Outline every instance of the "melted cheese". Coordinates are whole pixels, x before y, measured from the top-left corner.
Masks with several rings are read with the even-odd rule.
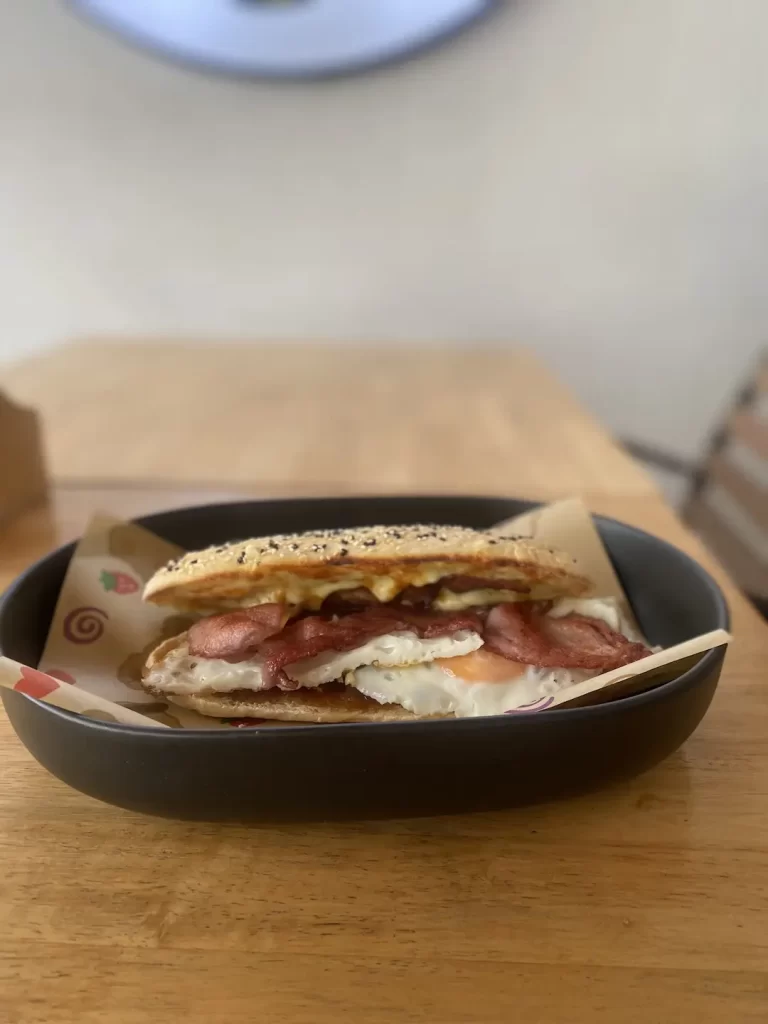
[[[489,588],[457,593],[444,589],[439,592],[433,604],[436,609],[444,611],[458,611],[468,608],[503,603],[515,602],[532,599],[532,593],[522,594],[516,591],[509,591]]]
[[[324,599],[334,592],[362,587],[369,589],[380,602],[392,601],[405,587],[430,585],[449,575],[478,574],[478,570],[470,563],[404,564],[386,575],[369,575],[362,569],[325,567],[321,578],[280,571],[271,572],[264,583],[248,579],[228,582],[230,597],[216,598],[211,611],[270,603],[284,603],[310,610],[318,610]],[[550,596],[550,588],[535,589],[531,595],[489,589],[462,594],[452,594],[448,591],[442,590],[435,606],[440,609],[459,610],[473,605]],[[200,609],[203,593],[193,595],[189,603]],[[506,578],[510,577],[511,569],[495,570]],[[181,594],[175,603],[184,602]],[[491,579],[495,573],[487,573]],[[479,594],[480,600],[474,599]]]

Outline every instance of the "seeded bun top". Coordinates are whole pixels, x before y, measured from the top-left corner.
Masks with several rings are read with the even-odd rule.
[[[460,527],[412,524],[400,526],[371,526],[271,536],[217,546],[185,554],[159,570],[145,586],[144,598],[155,603],[205,613],[221,609],[277,601],[317,608],[325,595],[337,590],[366,586],[381,600],[391,600],[407,586],[429,584],[451,574],[517,581],[531,587],[530,597],[580,596],[591,588],[590,581],[581,574],[574,560],[564,553],[538,545],[529,539]]]

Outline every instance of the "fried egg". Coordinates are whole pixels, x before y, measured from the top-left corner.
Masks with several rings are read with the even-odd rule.
[[[538,700],[590,677],[590,671],[571,669],[543,669],[522,665],[483,651],[467,656],[402,668],[362,667],[349,674],[345,681],[370,698],[382,704],[399,704],[418,716],[451,715],[458,717],[471,717],[502,714]],[[495,665],[487,659],[497,659]]]
[[[463,717],[500,714],[558,692],[562,688],[582,682],[596,673],[577,669],[543,669],[517,663],[483,649],[483,638],[474,631],[464,630],[447,637],[420,639],[415,632],[403,631],[380,636],[349,652],[332,651],[285,666],[285,673],[302,687],[312,688],[340,679],[381,704],[397,703],[417,715],[452,715]],[[262,661],[257,657],[237,663],[191,656],[186,645],[180,644],[150,670],[145,681],[155,690],[172,694],[227,693],[239,690],[263,690]],[[642,640],[624,616],[616,599],[563,599],[556,601],[548,614],[555,617],[576,613],[600,620],[630,639]]]
[[[306,686],[316,686],[342,678],[348,672],[361,666],[372,665],[387,667],[427,663],[442,659],[452,659],[478,650],[483,644],[483,638],[475,631],[463,630],[449,636],[421,640],[414,632],[399,632],[377,637],[357,649],[345,652],[329,652],[291,664],[285,670],[288,676]]]
[[[349,672],[365,665],[398,666],[432,662],[469,654],[482,646],[482,637],[474,631],[462,630],[451,636],[422,640],[413,632],[398,632],[377,637],[358,648],[344,652],[333,651],[286,665],[285,673],[303,687],[314,687],[340,679]],[[217,659],[205,659],[190,655],[186,645],[181,645],[151,669],[145,681],[155,689],[170,693],[187,694],[208,691],[224,693],[241,690],[263,690],[262,661],[257,658],[235,663]]]

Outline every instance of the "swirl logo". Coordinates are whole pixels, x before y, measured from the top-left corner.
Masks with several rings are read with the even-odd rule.
[[[108,614],[100,608],[89,606],[75,608],[64,618],[63,631],[65,639],[76,644],[88,644],[96,642],[104,633],[104,622],[108,618]]]

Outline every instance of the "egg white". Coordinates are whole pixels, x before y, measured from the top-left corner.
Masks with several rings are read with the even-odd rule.
[[[584,670],[562,669],[543,669],[527,666],[523,673],[506,681],[467,681],[454,675],[440,665],[424,664],[402,668],[362,667],[349,674],[345,681],[373,700],[383,704],[397,703],[417,715],[454,715],[459,718],[501,714],[555,693],[561,689],[589,678],[593,673]]]
[[[362,666],[373,665],[385,667],[429,663],[437,659],[454,657],[474,652],[483,645],[483,638],[476,632],[464,630],[449,636],[421,640],[414,632],[399,632],[375,638],[359,648],[345,652],[330,652],[285,666],[286,675],[306,686],[316,686],[342,678],[348,672]]]

